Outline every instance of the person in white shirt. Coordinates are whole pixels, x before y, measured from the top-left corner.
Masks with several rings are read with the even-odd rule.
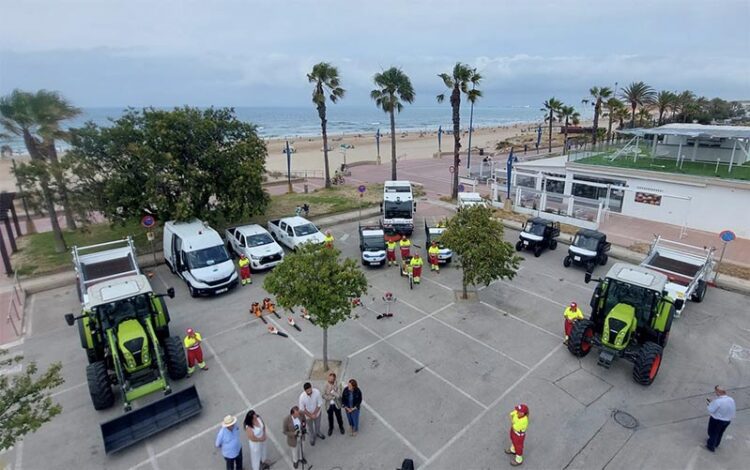
[[[324,402],[320,391],[312,386],[308,381],[303,386],[304,391],[299,398],[299,405],[300,411],[305,417],[309,426],[308,433],[311,447],[315,445],[316,437],[324,441],[325,437],[320,430],[321,419]]]
[[[707,399],[707,410],[710,415],[708,426],[708,437],[706,446],[709,451],[714,452],[719,446],[724,432],[734,418],[736,413],[736,406],[734,400],[726,394],[725,390],[717,385],[714,390],[717,397],[713,400]]]
[[[247,414],[244,421],[244,425],[249,442],[251,470],[266,470],[271,467],[267,462],[266,433],[265,426],[261,418],[254,410],[250,410]]]

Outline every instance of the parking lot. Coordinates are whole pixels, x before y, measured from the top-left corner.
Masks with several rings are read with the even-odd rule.
[[[329,358],[342,361],[342,379],[357,378],[364,396],[359,436],[335,435],[304,449],[308,461],[316,469],[394,469],[408,456],[420,467],[436,469],[493,469],[510,467],[502,447],[507,446],[508,414],[519,401],[529,405],[530,417],[524,468],[744,468],[750,455],[750,358],[731,352],[750,347],[750,324],[746,296],[711,288],[703,304],[690,303],[673,328],[660,373],[652,387],[642,387],[631,380],[631,363],[618,360],[609,371],[597,366],[595,353],[579,361],[562,344],[562,310],[572,300],[587,309],[593,286],[584,284],[582,268],[563,268],[564,244],[555,251],[545,251],[539,259],[526,252],[517,278],[480,288],[476,300],[459,301],[455,290],[461,287],[461,272],[453,263],[436,275],[425,269],[422,284],[411,290],[396,268],[365,268],[370,288],[355,318],[329,330]],[[75,328],[66,326],[62,314],[80,309],[73,286],[33,295],[27,306],[32,328],[23,344],[14,350],[43,366],[61,360],[65,382],[54,394],[65,411],[1,458],[13,469],[70,468],[223,469],[222,455],[213,445],[220,421],[228,413],[242,417],[252,407],[264,418],[270,434],[269,452],[274,468],[292,468],[281,424],[308,379],[314,359],[322,357],[322,331],[296,315],[301,333],[272,316],[267,319],[289,334],[288,338],[269,335],[263,322],[247,314],[250,303],[268,296],[262,289],[263,273],[253,275],[254,283],[216,298],[191,299],[184,284],[160,265],[152,283],[157,292],[174,285],[178,295],[169,302],[172,334],[181,334],[191,326],[204,336],[204,351],[210,370],[172,384],[176,390],[195,383],[204,408],[199,416],[117,454],[105,456],[98,424],[123,413],[119,404],[103,413],[93,410],[85,381],[86,359]],[[716,383],[724,385],[737,402],[738,413],[715,455],[703,448],[707,419],[704,402]],[[330,227],[344,256],[358,258],[357,222]],[[423,247],[422,217],[446,214],[445,209],[420,202],[414,243]],[[386,308],[382,298],[385,291],[395,294],[394,318],[375,319]],[[617,409],[632,415],[639,422],[635,429],[626,429],[612,417]],[[245,444],[245,468],[249,468],[249,450]],[[508,232],[505,239],[515,241],[518,233]]]

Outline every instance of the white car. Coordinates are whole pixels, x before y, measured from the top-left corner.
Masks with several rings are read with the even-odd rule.
[[[269,269],[274,267],[283,261],[284,253],[282,248],[272,237],[266,229],[257,224],[250,224],[241,226],[228,228],[225,232],[225,236],[227,244],[227,248],[238,256],[243,255],[249,259],[252,271]]]

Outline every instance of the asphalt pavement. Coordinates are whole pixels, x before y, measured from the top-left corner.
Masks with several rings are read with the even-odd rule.
[[[396,268],[364,268],[370,286],[356,317],[329,330],[329,357],[342,361],[342,379],[357,378],[365,397],[358,437],[337,434],[305,449],[307,460],[317,469],[395,469],[408,456],[422,469],[507,469],[508,412],[521,401],[531,408],[524,468],[622,468],[744,468],[750,456],[750,328],[746,295],[711,288],[702,304],[689,303],[681,318],[675,321],[660,373],[650,388],[633,383],[630,363],[618,360],[608,371],[596,365],[595,354],[579,360],[562,347],[563,308],[574,300],[587,312],[593,284],[584,285],[582,268],[563,268],[564,245],[554,251],[546,251],[539,259],[526,252],[517,277],[479,288],[477,301],[458,300],[462,272],[455,263],[434,274],[426,268],[422,284],[411,290]],[[66,326],[62,314],[79,310],[79,303],[72,285],[31,295],[27,309],[31,330],[22,344],[13,349],[43,367],[61,359],[65,381],[53,397],[63,405],[64,412],[0,458],[10,468],[219,469],[225,464],[213,441],[224,414],[243,416],[252,407],[264,418],[269,430],[269,453],[274,469],[292,468],[281,424],[308,379],[314,359],[322,357],[322,331],[296,315],[300,333],[273,316],[267,319],[289,334],[289,339],[269,335],[264,324],[247,314],[250,303],[268,296],[262,289],[263,273],[254,274],[254,283],[215,298],[190,299],[184,284],[160,265],[152,283],[157,292],[174,285],[178,296],[169,302],[173,335],[192,327],[204,335],[204,351],[210,370],[173,384],[177,390],[195,384],[204,408],[199,416],[117,454],[105,456],[98,424],[122,414],[119,404],[104,412],[93,411],[85,382],[85,358],[76,329]],[[707,419],[705,401],[717,383],[725,386],[737,402],[738,413],[716,454],[704,449]],[[343,255],[358,258],[357,221],[330,226]],[[424,217],[440,216],[447,209],[422,202],[418,208],[417,228]],[[383,295],[387,291],[395,294],[394,317],[378,320],[374,317],[385,310]],[[424,249],[424,231],[416,230],[413,242]],[[515,241],[518,234],[508,229],[505,239]],[[250,451],[245,444],[246,469]]]

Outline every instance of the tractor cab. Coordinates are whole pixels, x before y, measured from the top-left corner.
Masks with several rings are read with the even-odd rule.
[[[567,256],[563,259],[563,266],[568,267],[574,263],[585,266],[587,272],[592,273],[596,265],[605,265],[609,259],[607,253],[611,248],[611,243],[607,242],[606,235],[598,231],[583,229],[577,232],[570,247],[569,247]]]
[[[538,217],[528,219],[524,224],[523,228],[519,235],[519,240],[516,244],[516,250],[520,251],[525,248],[533,251],[535,257],[540,256],[543,249],[548,248],[553,251],[557,246],[557,238],[560,233],[560,229],[559,222],[554,222],[550,220]]]

